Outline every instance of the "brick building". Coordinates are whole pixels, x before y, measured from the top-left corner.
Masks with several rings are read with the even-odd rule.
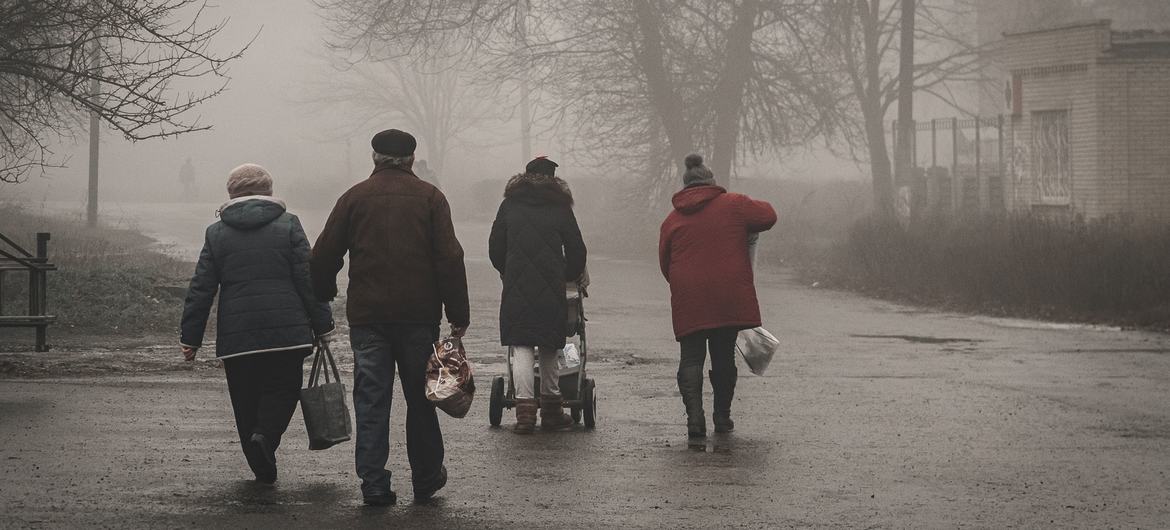
[[[1006,161],[1009,165],[1004,185],[1004,205],[1011,211],[1039,211],[1056,215],[1075,215],[1087,218],[1130,217],[1140,220],[1170,221],[1170,33],[1150,31],[1113,31],[1108,19],[1045,29],[1006,34],[996,54],[996,66],[1006,72],[1005,103],[1010,122]]]

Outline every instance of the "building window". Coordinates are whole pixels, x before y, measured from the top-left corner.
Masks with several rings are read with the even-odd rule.
[[[1040,204],[1049,205],[1067,205],[1072,198],[1072,168],[1068,158],[1068,110],[1046,110],[1032,113],[1032,173],[1035,178],[1035,186]]]
[[[1068,111],[1064,110],[1033,112],[1031,116],[1032,150],[1031,170],[1034,177],[1038,202],[1044,204],[1066,205],[1071,201],[1071,173],[1069,139],[1069,124]]]

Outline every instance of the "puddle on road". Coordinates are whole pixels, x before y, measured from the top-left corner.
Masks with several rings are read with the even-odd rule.
[[[1071,349],[1057,350],[1056,353],[1089,353],[1112,354],[1165,354],[1170,353],[1170,349],[1162,348],[1142,348],[1120,349],[1084,349],[1078,348],[1076,349]]]
[[[975,343],[986,342],[980,339],[960,338],[938,337],[910,335],[890,334],[850,334],[850,337],[857,338],[885,339],[900,340],[911,343],[926,344]]]

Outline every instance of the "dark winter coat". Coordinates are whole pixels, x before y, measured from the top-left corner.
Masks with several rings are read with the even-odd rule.
[[[448,322],[459,327],[466,327],[471,321],[463,250],[456,237],[447,200],[441,191],[408,171],[379,165],[369,178],[355,185],[339,198],[313,249],[312,272],[315,290],[322,299],[331,300],[337,295],[336,275],[342,267],[345,254],[350,256],[347,312],[350,325],[395,324],[438,325],[445,306]]]
[[[565,346],[567,321],[566,282],[577,280],[585,270],[586,248],[572,209],[573,201],[569,188],[562,179],[533,173],[525,173],[513,177],[508,183],[489,237],[489,254],[492,264],[501,274],[503,285],[500,313],[501,344],[561,348]]]
[[[661,271],[670,285],[673,327],[677,339],[699,331],[727,327],[746,329],[762,325],[754,283],[754,276],[748,253],[747,234],[769,230],[778,218],[770,204],[735,193],[729,193],[719,186],[703,185],[688,188],[676,193],[671,201],[675,209],[667,217],[661,227],[659,250]]]
[[[261,352],[291,350],[312,347],[314,336],[331,332],[334,324],[329,306],[315,298],[311,286],[309,267],[310,246],[298,217],[287,212],[282,201],[265,196],[248,196],[229,201],[219,212],[220,220],[207,228],[204,243],[187,295],[181,325],[181,344],[192,347],[201,347],[210,309],[218,291],[216,356],[222,358]]]

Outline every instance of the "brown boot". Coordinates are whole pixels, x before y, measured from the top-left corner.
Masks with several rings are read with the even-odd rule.
[[[537,402],[535,399],[516,399],[516,423],[512,431],[517,434],[532,434],[535,430]]]
[[[573,424],[573,420],[569,415],[564,413],[561,402],[561,397],[556,395],[542,395],[540,417],[541,415],[541,426],[542,430],[550,431],[561,430],[571,427]]]

